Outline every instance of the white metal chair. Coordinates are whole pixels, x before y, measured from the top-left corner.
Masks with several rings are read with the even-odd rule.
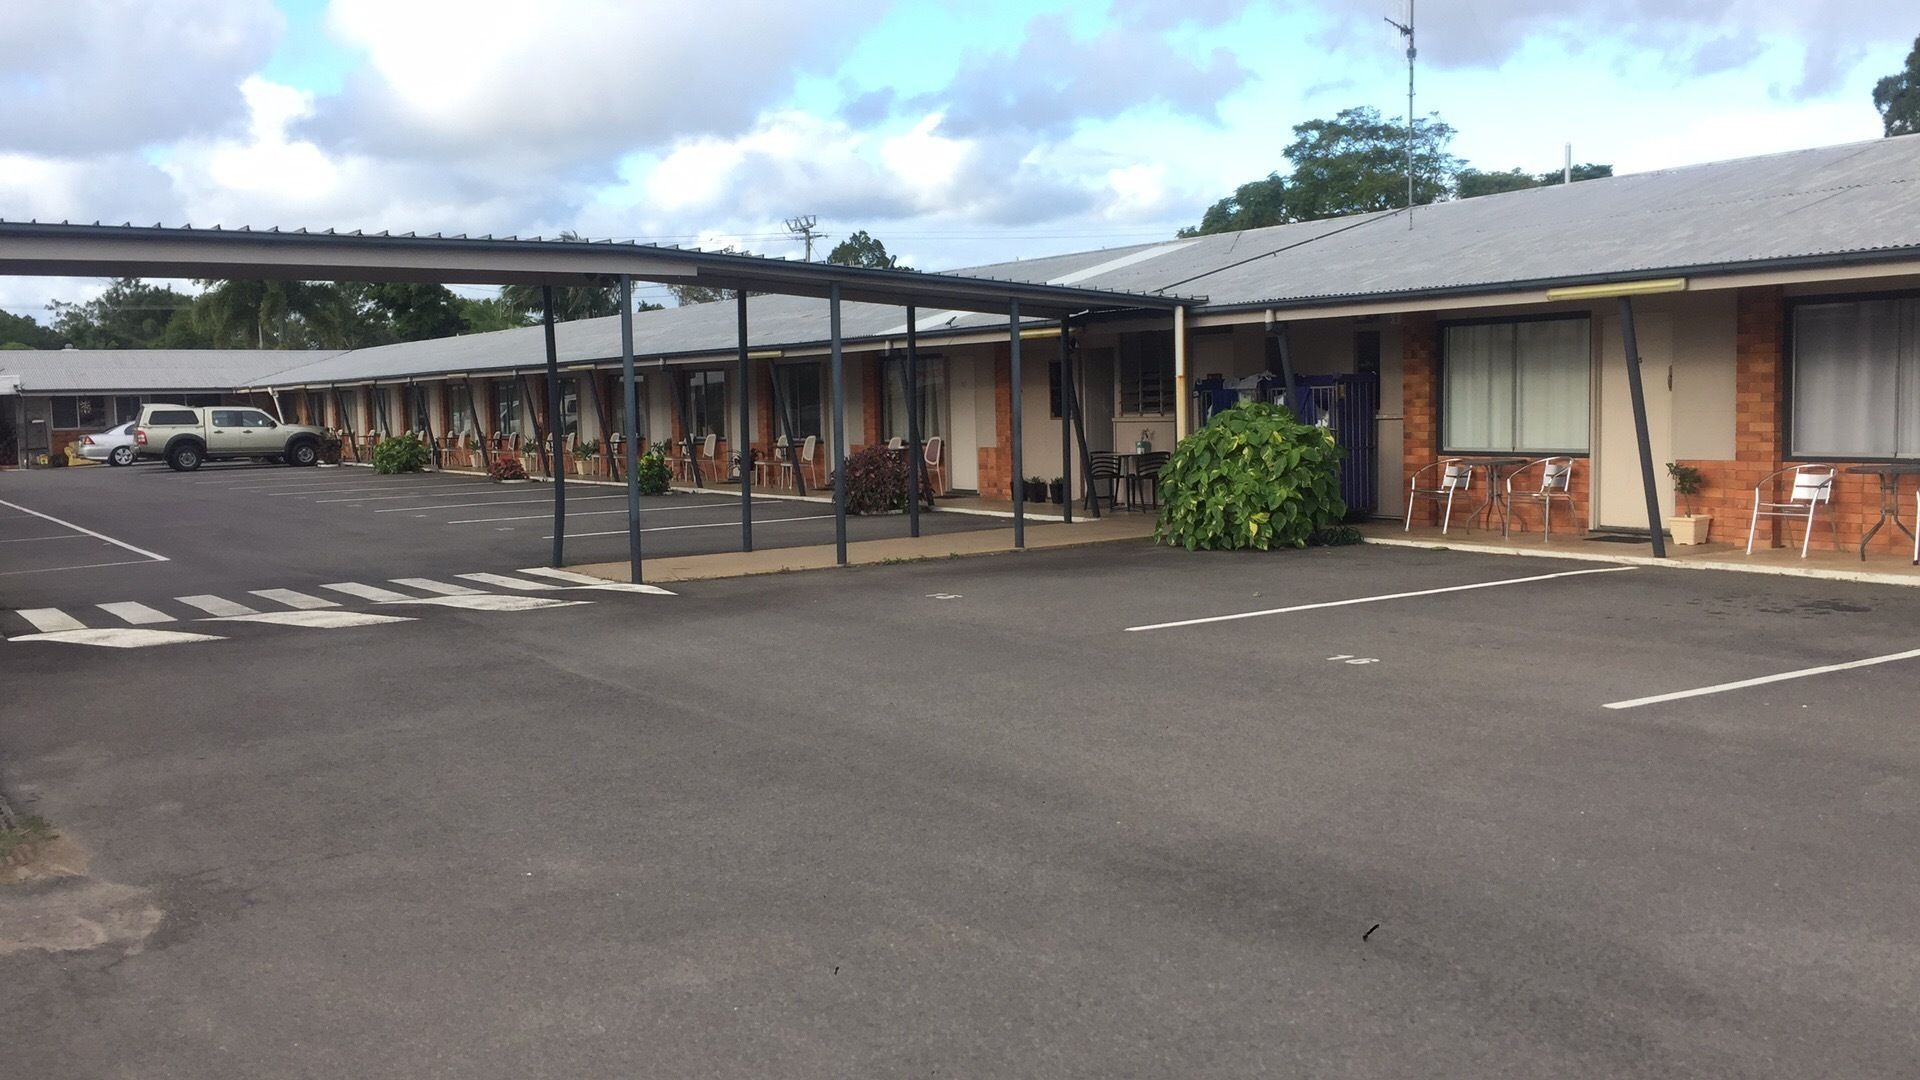
[[[944,446],[943,437],[933,436],[926,439],[923,460],[930,493],[935,496],[945,495]]]
[[[1450,527],[1451,512],[1457,496],[1470,495],[1473,483],[1474,465],[1460,458],[1444,458],[1417,469],[1409,480],[1409,494],[1404,531],[1410,531],[1413,512],[1418,499],[1429,499],[1444,506],[1442,530],[1444,536]],[[1422,477],[1430,473],[1437,474],[1426,482],[1435,486],[1421,487]]]
[[[758,459],[754,463],[757,483],[763,486],[791,487],[791,472],[792,466],[789,440],[784,434],[776,438],[770,456]]]
[[[800,454],[799,467],[806,471],[808,481],[817,491],[822,485],[818,469],[817,453],[819,440],[818,436],[808,434],[803,441]]]
[[[1803,520],[1802,559],[1807,556],[1814,519],[1820,506],[1830,503],[1837,469],[1833,466],[1822,464],[1806,464],[1778,470],[1764,478],[1754,487],[1754,503],[1746,554],[1752,555],[1759,520],[1764,517]],[[1794,474],[1791,492],[1787,501],[1770,501],[1764,494],[1774,479],[1788,473]],[[1830,511],[1828,517],[1837,549],[1839,545],[1837,526]]]
[[[709,487],[717,486],[725,481],[726,472],[718,451],[718,435],[711,432],[704,437],[701,450],[702,480]]]
[[[1543,543],[1551,540],[1551,509],[1555,499],[1563,500],[1567,506],[1567,511],[1571,516],[1575,505],[1570,489],[1574,459],[1562,456],[1544,458],[1529,462],[1506,477],[1505,482],[1509,514],[1505,520],[1503,535],[1510,535],[1511,509],[1516,499],[1538,502],[1543,508]],[[1538,488],[1515,490],[1514,481],[1537,467],[1541,470]]]
[[[899,452],[905,449],[904,438],[900,436],[893,436],[887,440],[886,448],[892,452]]]

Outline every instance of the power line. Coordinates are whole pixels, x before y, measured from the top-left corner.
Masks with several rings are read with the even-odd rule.
[[[814,240],[824,235],[815,231],[816,219],[815,215],[804,215],[786,219],[785,224],[790,233],[805,241],[805,261],[811,262],[812,258]]]

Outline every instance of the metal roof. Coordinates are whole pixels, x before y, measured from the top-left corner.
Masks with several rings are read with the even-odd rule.
[[[206,350],[141,349],[135,350],[0,350],[0,376],[18,376],[23,393],[95,393],[216,392],[246,385],[272,372],[338,356],[338,351]]]

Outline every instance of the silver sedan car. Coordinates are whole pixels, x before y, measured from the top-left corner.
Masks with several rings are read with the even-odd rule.
[[[102,432],[85,436],[81,441],[80,448],[81,456],[89,460],[107,462],[115,466],[129,465],[135,460],[134,430],[136,423],[128,422]]]

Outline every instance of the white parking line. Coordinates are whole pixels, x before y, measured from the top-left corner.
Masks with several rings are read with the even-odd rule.
[[[737,501],[729,501],[669,506],[643,507],[638,512],[643,513],[698,509],[711,509],[738,505]],[[552,513],[540,514],[505,516],[474,519],[457,519],[445,523],[449,524],[488,523],[494,522],[551,519]],[[627,513],[625,507],[613,510],[569,512],[568,517],[623,515]]]
[[[446,595],[482,595],[484,591],[456,584],[442,582],[431,579],[415,577],[390,579],[393,583],[428,592]]]
[[[272,497],[303,496],[318,494],[332,494],[348,492],[374,492],[384,490],[394,485],[379,485],[371,487],[362,485],[343,487],[332,487],[267,491],[259,492],[263,495]],[[470,490],[494,486],[490,483],[476,484],[448,485],[447,490],[459,489]],[[411,493],[391,496],[377,496],[377,498],[432,497]],[[352,501],[343,499],[315,500],[325,502]]]
[[[44,609],[19,609],[17,614],[42,632],[53,632],[86,629],[85,624],[56,608]]]
[[[447,497],[474,497],[479,490],[496,486],[490,484],[466,485],[438,494],[427,494],[416,491],[393,495],[360,495],[314,500],[316,505],[326,505],[344,503],[358,503],[372,501],[385,501]],[[500,492],[500,494],[515,494],[518,492]]]
[[[378,514],[460,508],[476,506],[494,506],[537,503],[552,503],[551,497],[541,499],[499,500],[471,503],[428,505],[378,509],[373,512]],[[570,503],[579,502],[624,499],[625,495],[605,495],[569,498]]]
[[[171,561],[166,557],[94,531],[11,502],[0,500],[0,506],[5,506],[48,521],[69,529],[107,542],[156,562]]]
[[[1627,709],[1677,700],[1726,692],[1756,686],[1913,659],[1920,658],[1920,649],[1852,661],[1815,667],[1656,695],[1608,703],[1603,707],[1615,710]]]
[[[0,543],[14,543],[53,540],[71,540],[81,538],[73,534],[56,534],[52,535],[38,536],[0,540]]]
[[[651,527],[640,529],[640,533],[649,533],[714,528],[741,527],[738,520],[724,522],[688,525]],[[786,518],[754,519],[755,526],[831,519],[837,515],[831,514]],[[627,535],[627,529],[578,533],[568,533],[570,539],[588,537]],[[543,539],[553,539],[552,535],[548,535]]]
[[[176,621],[174,617],[149,606],[134,602],[116,602],[96,604],[100,609],[121,619],[131,625],[146,625]]]
[[[340,605],[333,601],[288,589],[277,589],[251,590],[251,594],[295,609],[306,610],[337,607]]]
[[[218,617],[208,621],[262,623],[309,628],[333,629],[412,621],[410,617],[395,616],[340,610],[304,610],[298,611],[252,613]]]
[[[1483,589],[1585,575],[1620,572],[1638,569],[1633,566],[1610,566],[1602,568],[1587,569],[1461,585],[1308,604],[1184,620],[1127,627],[1128,632],[1149,631],[1231,621],[1259,617],[1425,596]]]
[[[484,584],[525,591],[550,591],[561,587],[540,582],[532,582],[492,573],[464,573],[456,576]]]
[[[152,565],[155,560],[143,559],[100,563],[82,564],[9,571],[0,571],[0,576],[12,576],[82,569],[140,565]],[[162,559],[158,561],[169,561]]]
[[[256,609],[210,594],[175,597],[178,602],[191,606],[214,616],[237,616],[257,613]]]

